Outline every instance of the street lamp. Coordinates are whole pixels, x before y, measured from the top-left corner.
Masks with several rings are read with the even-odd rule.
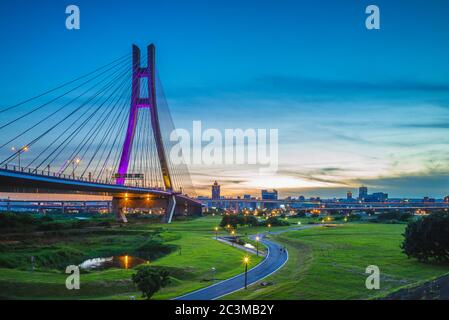
[[[74,180],[75,178],[75,172],[76,166],[82,161],[78,158],[77,158],[73,160],[72,163],[72,174]]]
[[[216,241],[218,238],[218,227],[215,227],[214,229],[216,237]]]
[[[212,282],[215,282],[215,278],[216,268],[214,267],[211,268],[212,276]]]
[[[236,241],[235,230],[232,230],[231,233],[234,239],[234,241],[232,245],[234,246],[234,244]]]
[[[260,237],[258,236],[257,235],[255,239],[256,241],[256,254],[258,257],[259,253],[259,245]]]
[[[26,152],[30,149],[29,148],[28,146],[25,146],[21,148],[18,151],[18,165],[20,169],[21,166],[21,153]],[[11,149],[14,153],[16,151],[16,147],[11,147]]]
[[[243,262],[244,260],[245,268],[245,289],[247,289],[247,272],[248,268],[249,258],[248,256],[245,256]]]

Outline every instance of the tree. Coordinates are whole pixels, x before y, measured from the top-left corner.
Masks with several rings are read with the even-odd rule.
[[[239,223],[239,217],[238,219],[237,215],[224,215],[222,218],[220,225],[221,227],[225,227],[229,225],[233,228],[236,228]]]
[[[256,217],[252,215],[246,215],[248,216],[244,216],[244,221],[245,225],[252,226],[254,226],[252,227],[258,226],[259,223]]]
[[[402,250],[407,256],[416,258],[422,262],[428,262],[430,259],[438,262],[445,262],[449,261],[449,214],[447,213],[435,213],[421,218],[415,221],[409,222],[403,235],[405,238],[401,246]]]
[[[142,293],[143,297],[149,300],[154,294],[169,283],[169,273],[166,269],[156,270],[149,265],[144,265],[137,268],[137,273],[132,275],[132,281],[138,288]]]
[[[277,217],[269,217],[269,218],[261,222],[261,225],[266,226],[269,224],[272,226],[288,226],[291,224],[287,221],[278,219]]]

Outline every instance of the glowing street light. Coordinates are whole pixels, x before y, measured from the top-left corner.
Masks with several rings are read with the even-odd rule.
[[[256,241],[256,254],[258,257],[259,253],[259,245],[260,237],[258,236],[257,235],[255,239]]]
[[[81,159],[77,158],[73,160],[72,163],[72,174],[74,180],[75,178],[75,174],[76,166],[78,166],[81,161]]]
[[[25,146],[21,148],[17,151],[18,159],[18,165],[20,169],[21,166],[21,155],[23,152],[27,152],[29,149],[29,147],[27,146]],[[16,147],[12,146],[14,147],[11,147],[11,151],[16,152]]]
[[[212,276],[212,282],[215,282],[215,278],[216,268],[214,267],[211,268]]]
[[[245,256],[243,260],[243,261],[245,265],[245,289],[247,289],[247,272],[248,268],[249,258],[248,256]]]
[[[214,229],[216,237],[216,241],[218,238],[218,232],[219,228],[217,227],[214,228]]]
[[[232,237],[233,235],[234,240],[232,244],[234,247],[234,243],[236,242],[235,230],[232,230],[231,233]]]

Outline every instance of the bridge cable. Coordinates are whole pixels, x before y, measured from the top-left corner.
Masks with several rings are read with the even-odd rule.
[[[27,103],[33,100],[37,99],[46,95],[52,92],[56,91],[77,81],[87,77],[117,62],[130,56],[130,53],[116,59],[113,61],[94,70],[75,79],[60,85],[43,93],[27,99],[16,104],[12,106],[7,107],[1,110],[0,109],[0,114],[13,109],[19,106]]]

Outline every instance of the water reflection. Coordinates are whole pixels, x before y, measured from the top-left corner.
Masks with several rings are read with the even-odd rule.
[[[144,263],[149,263],[149,261],[137,257],[126,255],[121,256],[114,256],[110,257],[98,258],[89,259],[81,263],[79,266],[81,269],[90,270],[101,269],[114,268],[129,269]]]
[[[248,243],[247,243],[243,246],[250,249],[256,249],[252,244]]]

